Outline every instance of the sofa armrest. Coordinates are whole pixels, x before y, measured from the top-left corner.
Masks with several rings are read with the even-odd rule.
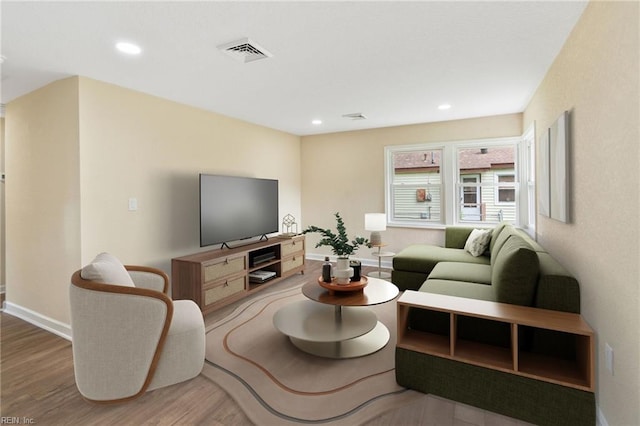
[[[580,290],[578,281],[572,276],[554,259],[547,253],[539,252],[537,253],[540,265],[540,273],[534,301],[534,306],[545,309],[576,313],[580,313]]]
[[[474,228],[470,227],[456,226],[450,226],[445,229],[445,247],[448,248],[464,249],[465,244],[469,236]]]
[[[552,276],[548,275],[540,278],[538,282],[534,305],[539,308],[574,313],[580,313],[580,295],[579,284],[575,278],[568,276]]]
[[[131,278],[134,283],[135,287],[149,289],[161,292],[168,295],[169,285],[169,279],[167,275],[164,271],[154,268],[141,266],[127,265],[125,267]]]

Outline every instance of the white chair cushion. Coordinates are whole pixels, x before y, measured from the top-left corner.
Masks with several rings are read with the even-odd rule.
[[[124,286],[135,287],[134,283],[124,266],[116,257],[108,253],[104,252],[97,255],[95,259],[89,264],[82,268],[81,273],[81,277],[84,279],[107,284],[111,284]]]
[[[177,300],[172,302],[174,309],[172,321],[167,336],[161,357],[154,376],[147,390],[151,390],[187,380],[199,375],[204,365],[205,351],[205,329],[202,313],[196,304],[190,300]]]

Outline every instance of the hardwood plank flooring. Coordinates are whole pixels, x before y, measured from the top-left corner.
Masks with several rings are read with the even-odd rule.
[[[84,401],[75,385],[71,344],[66,340],[3,312],[0,316],[1,330],[0,349],[1,353],[0,368],[0,416],[15,418],[22,424],[30,423],[43,425],[251,425],[250,421],[221,387],[201,376],[189,381],[147,393],[137,400],[125,404],[99,405]],[[520,422],[449,401],[425,395],[425,404],[418,404],[388,413],[370,422],[373,426],[426,424],[443,425],[485,425],[520,425]],[[307,260],[306,273],[283,281],[264,291],[268,292],[290,287],[316,277],[320,274],[321,262]],[[209,325],[224,317],[244,301],[240,301],[207,315],[205,322]],[[376,268],[364,268],[365,273]]]

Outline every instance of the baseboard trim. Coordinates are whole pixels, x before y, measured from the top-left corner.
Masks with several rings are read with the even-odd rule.
[[[47,331],[57,335],[67,340],[72,341],[72,336],[70,325],[45,316],[39,313],[12,303],[7,301],[4,303],[4,312],[13,316],[21,319]]]
[[[350,259],[359,261],[365,266],[377,267],[379,262],[375,259],[364,259],[351,256],[350,255]],[[326,256],[325,254],[306,253],[305,258],[311,260],[323,261]],[[381,263],[382,268],[388,269],[392,268],[392,260],[383,260]],[[336,255],[331,255],[330,257],[332,262],[336,261]]]
[[[609,425],[602,411],[598,405],[596,403],[596,417],[597,425],[600,426],[609,426]]]

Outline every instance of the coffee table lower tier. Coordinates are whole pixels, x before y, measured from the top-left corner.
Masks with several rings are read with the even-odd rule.
[[[274,316],[273,321],[275,328],[289,337],[292,343],[302,351],[323,357],[332,358],[350,358],[364,356],[375,352],[383,348],[388,343],[390,336],[388,329],[377,318],[374,312],[364,307],[348,307],[327,305],[308,300],[304,300],[284,306]]]

